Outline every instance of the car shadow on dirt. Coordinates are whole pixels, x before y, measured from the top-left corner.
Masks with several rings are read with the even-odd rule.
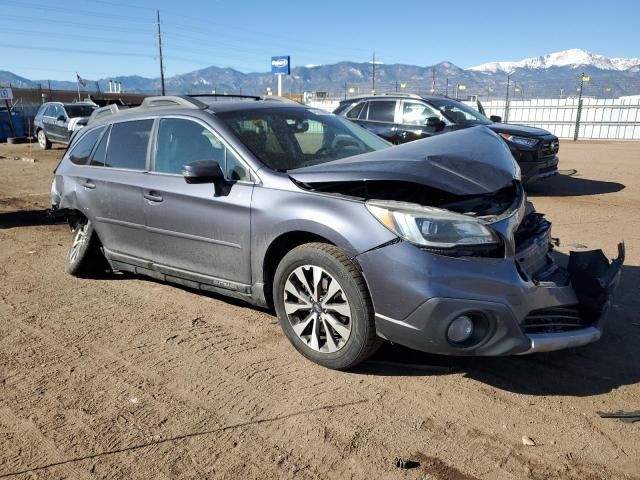
[[[24,210],[9,212],[4,212],[0,213],[0,229],[6,229],[11,228],[31,226],[52,225],[66,222],[66,219],[54,219],[49,213],[47,209],[41,210]]]
[[[557,197],[568,196],[583,196],[613,193],[623,190],[626,186],[621,183],[589,179],[580,177],[579,172],[573,171],[562,171],[557,175],[543,179],[526,187],[527,193],[530,197],[543,196]]]
[[[354,371],[358,373],[372,375],[415,376],[427,376],[445,374],[463,374],[467,377],[510,392],[535,395],[587,396],[606,393],[622,386],[640,383],[640,308],[640,300],[637,294],[637,287],[640,283],[640,266],[624,266],[621,281],[607,318],[602,339],[597,343],[580,348],[522,356],[494,357],[451,357],[428,354],[393,345],[387,344],[367,362]]]

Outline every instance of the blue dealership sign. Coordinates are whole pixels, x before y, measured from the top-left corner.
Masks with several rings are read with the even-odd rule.
[[[273,56],[271,59],[271,68],[272,74],[277,75],[290,75],[290,56]]]

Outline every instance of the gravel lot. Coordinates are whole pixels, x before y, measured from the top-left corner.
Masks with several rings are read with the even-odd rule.
[[[388,345],[358,371],[343,373],[326,370],[303,359],[287,342],[273,314],[219,296],[202,294],[140,278],[116,275],[104,280],[79,280],[65,274],[65,258],[71,238],[67,226],[48,222],[46,215],[51,172],[63,150],[41,151],[36,146],[0,144],[0,208],[0,478],[90,479],[95,478],[240,478],[495,479],[582,479],[640,478],[640,425],[599,418],[597,410],[640,410],[640,143],[607,142],[561,143],[562,174],[532,188],[530,194],[538,210],[546,213],[562,242],[561,251],[599,247],[614,257],[618,240],[626,240],[628,263],[601,342],[576,350],[524,357],[462,359],[432,356]],[[397,455],[420,463],[415,469],[400,470],[392,463]],[[536,446],[523,445],[523,435],[535,440]]]

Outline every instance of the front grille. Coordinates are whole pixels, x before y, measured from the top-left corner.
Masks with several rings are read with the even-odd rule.
[[[556,155],[559,150],[559,142],[557,138],[551,140],[545,140],[539,152],[539,158]]]
[[[521,325],[522,330],[525,334],[544,333],[553,333],[568,332],[588,327],[594,324],[593,323],[581,317],[579,310],[575,307],[553,307],[543,309],[535,310],[529,313]]]

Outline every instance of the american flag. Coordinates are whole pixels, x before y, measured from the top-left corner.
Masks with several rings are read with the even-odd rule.
[[[87,83],[88,82],[84,79],[80,77],[78,73],[76,73],[77,78],[77,82],[84,87],[86,87]]]

